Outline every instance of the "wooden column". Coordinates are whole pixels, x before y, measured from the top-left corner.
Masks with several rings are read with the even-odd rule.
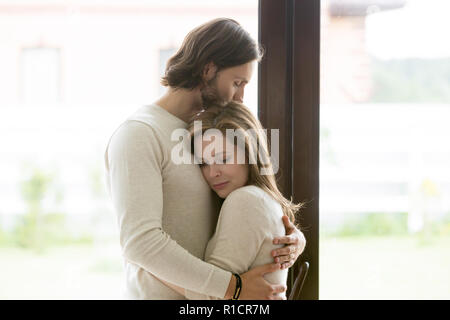
[[[302,209],[300,222],[307,241],[307,248],[296,265],[290,269],[288,285],[290,289],[298,272],[297,267],[300,262],[309,261],[310,269],[302,293],[303,299],[318,299],[319,237],[319,110],[320,24],[320,0],[259,0],[259,41],[265,50],[265,55],[259,67],[259,86],[258,90],[259,106],[259,117],[264,127],[270,129],[279,129],[280,170],[277,175],[281,191],[288,199],[292,196],[295,202],[308,201],[306,208]]]

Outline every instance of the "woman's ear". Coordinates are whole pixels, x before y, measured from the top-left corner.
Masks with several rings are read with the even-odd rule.
[[[209,63],[205,65],[202,76],[204,81],[207,82],[215,78],[217,71],[217,67],[213,62],[209,62]]]

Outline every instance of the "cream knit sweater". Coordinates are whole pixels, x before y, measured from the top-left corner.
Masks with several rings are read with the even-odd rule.
[[[171,133],[178,128],[185,128],[187,124],[157,105],[148,105],[140,108],[113,133],[105,152],[106,180],[117,218],[125,270],[127,287],[126,297],[133,299],[186,299],[184,297],[162,283],[157,278],[209,296],[221,297],[225,295],[231,277],[231,273],[203,261],[206,246],[214,231],[217,221],[219,208],[210,188],[204,180],[198,165],[192,164],[177,165],[171,161],[171,149],[179,141],[171,141]]]

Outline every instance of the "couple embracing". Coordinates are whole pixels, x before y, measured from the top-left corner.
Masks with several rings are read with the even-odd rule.
[[[262,56],[259,46],[237,22],[231,19],[220,18],[210,21],[189,32],[178,51],[168,61],[162,84],[168,88],[167,92],[155,102],[141,107],[120,125],[111,136],[105,152],[106,179],[117,218],[126,278],[126,297],[132,299],[268,299],[285,300],[287,272],[303,251],[306,243],[303,234],[296,225],[295,216],[303,204],[296,204],[284,197],[278,189],[268,152],[267,140],[260,134],[263,130],[259,121],[242,102],[245,88]],[[173,140],[173,132],[184,128],[190,138],[184,146],[190,155],[191,163],[174,161],[174,149],[179,141]],[[227,130],[244,133],[236,140],[227,138]],[[254,136],[247,132],[258,132]]]

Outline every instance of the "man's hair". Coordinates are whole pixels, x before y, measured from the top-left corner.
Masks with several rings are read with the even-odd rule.
[[[218,72],[222,69],[228,68],[244,64],[255,60],[260,61],[263,54],[261,49],[256,41],[252,39],[249,33],[241,27],[239,23],[234,20],[226,18],[219,18],[208,22],[196,28],[188,33],[176,54],[169,59],[166,66],[165,74],[160,81],[163,86],[169,86],[173,88],[193,89],[203,83],[203,79],[202,74],[205,66],[209,63],[214,63]]]

